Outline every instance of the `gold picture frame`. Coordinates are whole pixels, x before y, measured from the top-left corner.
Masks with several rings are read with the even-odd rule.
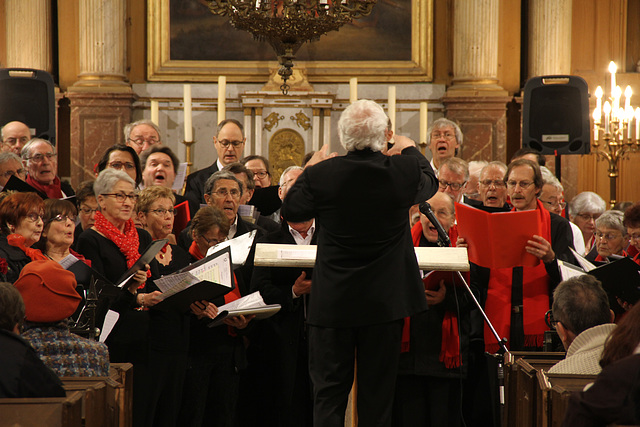
[[[433,0],[378,0],[369,22],[354,21],[353,27],[323,36],[319,41],[305,44],[312,53],[322,49],[317,48],[324,38],[333,37],[334,42],[330,49],[325,47],[326,57],[333,56],[335,51],[336,60],[315,57],[311,60],[303,60],[304,56],[313,57],[309,52],[303,52],[300,60],[293,60],[296,68],[305,68],[309,82],[343,82],[355,76],[362,82],[385,82],[392,79],[396,82],[427,82],[433,80]],[[228,18],[215,16],[206,17],[201,10],[197,9],[198,17],[192,10],[203,6],[196,0],[148,0],[147,75],[149,81],[176,81],[215,82],[219,75],[226,75],[229,82],[265,82],[272,71],[278,67],[274,52],[266,42],[247,41],[250,34],[243,32],[236,33],[218,24],[227,25]],[[243,37],[240,47],[254,49],[244,60],[224,58],[245,53],[236,47],[230,50],[228,41],[222,42],[215,52],[220,58],[206,59],[201,52],[208,48],[211,55],[212,45],[221,37],[230,37],[233,41]],[[375,29],[378,24],[391,14],[389,10],[397,17],[411,23],[410,31],[402,26]],[[182,44],[175,44],[185,34],[184,27],[202,37]],[[352,58],[358,55],[382,55],[374,59]],[[179,21],[175,16],[178,7],[185,8],[191,1],[191,9],[181,9]],[[371,41],[374,45],[353,49],[354,43],[366,44]],[[385,44],[387,39],[394,48],[374,49]],[[402,33],[403,38],[395,40],[394,35]],[[208,22],[216,22],[216,27],[206,26]],[[376,35],[379,39],[367,38],[368,34]],[[385,55],[404,55],[400,59]],[[403,40],[407,40],[411,39],[409,48]],[[375,15],[376,9],[387,7]],[[174,42],[174,54],[170,51]]]

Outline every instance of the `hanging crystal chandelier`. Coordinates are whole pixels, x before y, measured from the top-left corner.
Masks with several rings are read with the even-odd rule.
[[[323,35],[330,31],[338,30],[343,25],[361,17],[368,16],[371,12],[376,0],[235,0],[213,0],[208,2],[209,9],[214,15],[228,16],[232,25],[237,29],[249,32],[258,40],[269,42],[275,51],[281,67],[277,73],[283,78],[282,91],[286,96],[290,87],[286,82],[292,74],[293,60],[298,50],[304,42],[317,40]]]

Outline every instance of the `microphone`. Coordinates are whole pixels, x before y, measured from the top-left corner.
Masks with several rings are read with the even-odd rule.
[[[425,201],[419,204],[419,211],[427,217],[431,223],[436,229],[439,235],[439,239],[443,242],[445,247],[451,247],[451,242],[449,236],[435,216],[433,212],[429,203]]]

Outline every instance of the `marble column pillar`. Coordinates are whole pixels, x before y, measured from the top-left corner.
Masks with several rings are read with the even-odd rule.
[[[70,90],[107,91],[130,91],[130,87],[126,81],[126,0],[79,0],[79,60],[80,70],[79,79]]]
[[[571,70],[571,43],[572,21],[572,0],[530,0],[529,4],[528,33],[528,77],[547,75],[570,74]]]
[[[5,0],[7,63],[7,68],[30,68],[48,71],[52,72],[52,51],[51,2],[47,0]]]

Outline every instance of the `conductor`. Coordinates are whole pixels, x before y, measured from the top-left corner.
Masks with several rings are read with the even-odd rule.
[[[349,106],[342,114],[338,124],[341,143],[348,153],[344,156],[327,156],[325,147],[315,154],[285,199],[281,212],[287,220],[297,222],[315,217],[318,225],[318,245],[316,263],[313,273],[308,320],[310,352],[309,359],[310,373],[314,388],[314,427],[343,426],[348,396],[354,377],[354,368],[357,362],[357,406],[359,423],[363,426],[389,426],[404,318],[428,309],[411,239],[408,213],[410,206],[433,197],[438,188],[438,182],[429,163],[409,138],[395,136],[395,145],[387,153],[385,135],[388,119],[381,106],[370,100],[360,100]]]

